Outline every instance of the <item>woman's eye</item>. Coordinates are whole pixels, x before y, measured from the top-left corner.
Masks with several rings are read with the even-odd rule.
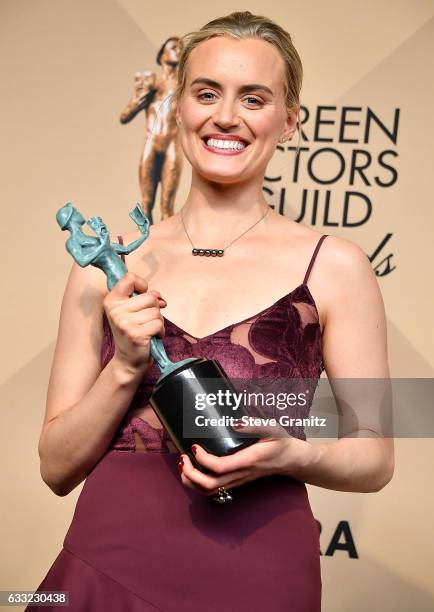
[[[245,99],[250,101],[248,102],[251,103],[252,103],[251,101],[253,101],[254,105],[262,104],[262,101],[254,97],[250,96]]]
[[[207,91],[208,92],[203,92],[197,95],[198,99],[206,101],[211,101],[215,98],[215,94],[213,92]],[[245,100],[249,105],[257,106],[263,104],[262,100],[252,96],[249,96],[245,98]]]
[[[204,98],[204,96],[211,96],[215,95],[211,92],[204,92],[198,95],[199,100],[200,99],[202,99],[209,100],[213,98]]]

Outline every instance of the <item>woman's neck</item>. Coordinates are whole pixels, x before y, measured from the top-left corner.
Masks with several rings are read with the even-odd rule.
[[[257,221],[267,210],[268,206],[263,196],[262,189],[262,177],[258,180],[251,180],[247,183],[222,184],[204,181],[202,177],[193,177],[191,188],[185,203],[180,211],[190,236],[203,244],[220,244],[222,240],[228,241],[235,236],[237,232],[241,232]]]

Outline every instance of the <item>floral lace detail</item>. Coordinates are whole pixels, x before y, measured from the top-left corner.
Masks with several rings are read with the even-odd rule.
[[[315,387],[324,368],[319,317],[315,302],[305,282],[261,312],[247,319],[229,326],[203,338],[195,338],[166,318],[164,343],[170,359],[176,361],[191,357],[202,357],[218,360],[229,378],[248,383],[255,380],[266,382],[275,394],[280,380],[295,379],[312,379]],[[170,452],[166,443],[170,439],[165,428],[156,429],[138,415],[148,403],[160,373],[158,365],[154,362],[139,386],[111,444],[111,449],[135,451],[135,431],[139,434],[149,452]],[[107,318],[103,312],[103,341],[101,349],[101,364],[104,369],[114,353],[113,337]],[[311,402],[293,412],[291,416],[303,418],[308,416]],[[305,440],[304,428],[293,427],[290,434]],[[313,399],[315,388],[309,396]]]

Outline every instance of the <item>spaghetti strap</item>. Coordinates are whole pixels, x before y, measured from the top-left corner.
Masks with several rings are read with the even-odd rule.
[[[316,257],[319,250],[323,241],[328,235],[322,235],[318,241],[318,242],[312,256],[308,267],[302,284],[306,285],[312,268]]]
[[[123,239],[121,235],[119,235],[117,236],[119,244],[123,245]],[[120,254],[121,258],[124,263],[126,263],[125,260],[125,254],[121,253],[123,254]]]

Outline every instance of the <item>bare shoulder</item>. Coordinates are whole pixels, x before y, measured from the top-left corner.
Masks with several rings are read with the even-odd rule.
[[[315,274],[325,279],[329,286],[340,280],[347,282],[351,277],[360,279],[365,277],[376,278],[367,256],[361,247],[347,239],[329,234],[323,231],[318,231],[301,223],[296,222],[275,213],[274,217],[277,227],[288,236],[288,240],[295,243],[299,248],[300,252],[305,248],[310,254],[322,237],[325,236],[320,249],[320,255],[315,262],[315,266],[320,272]]]
[[[328,271],[327,276],[330,279],[335,279],[334,283],[335,287],[347,283],[369,283],[377,280],[368,257],[361,247],[355,243],[347,239],[338,236],[328,235],[323,244],[322,249],[322,263]]]
[[[297,246],[307,265],[315,250],[322,236],[326,236],[322,241],[309,276],[308,285],[320,313],[321,320],[325,325],[330,313],[339,311],[341,307],[359,302],[363,299],[373,308],[382,309],[382,297],[378,282],[369,258],[360,246],[350,240],[315,230],[302,224],[285,219],[286,229],[290,234],[290,238]]]
[[[91,265],[81,267],[75,262],[73,262],[69,275],[65,291],[65,295],[74,292],[83,303],[89,300],[94,300],[101,301],[108,292],[106,276],[101,270]]]
[[[272,225],[270,227],[274,238],[278,240],[281,238],[285,241],[297,246],[298,251],[304,245],[307,250],[320,239],[323,233],[316,230],[301,223],[294,221],[287,217],[273,211],[270,216],[270,221]]]
[[[324,309],[326,322],[331,319],[331,315],[335,313],[335,317],[342,318],[344,313],[348,311],[357,311],[363,304],[363,309],[371,314],[380,313],[384,317],[384,304],[379,284],[368,257],[361,247],[351,241],[341,237],[328,235],[321,246],[321,256],[316,264],[317,270],[317,275],[321,277],[321,297]]]

